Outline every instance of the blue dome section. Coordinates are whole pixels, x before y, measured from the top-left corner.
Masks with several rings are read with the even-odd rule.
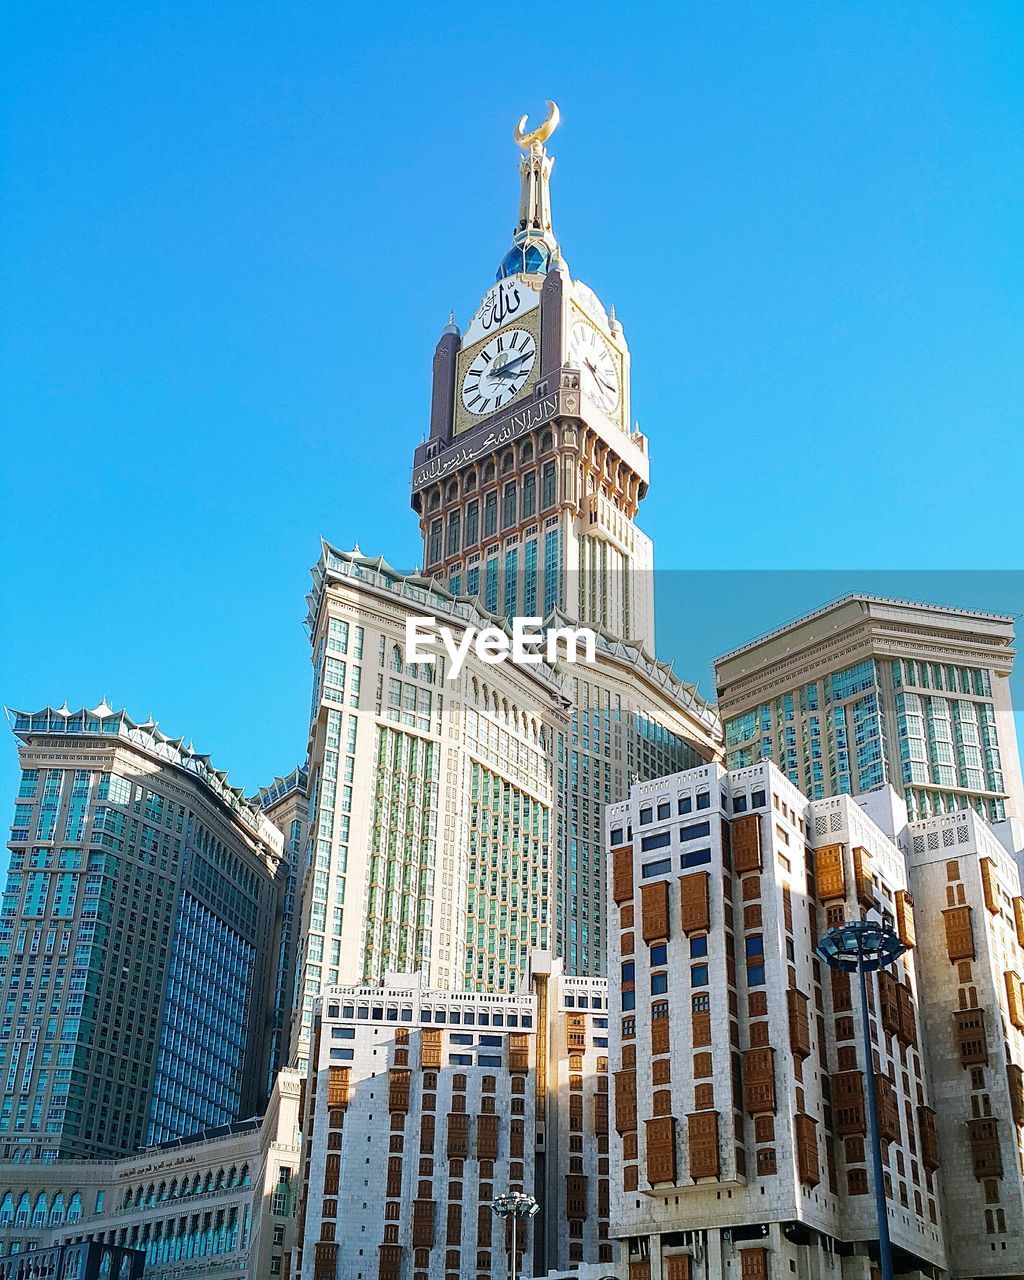
[[[550,266],[551,252],[543,243],[529,243],[517,244],[512,247],[503,260],[496,274],[498,280],[517,274],[545,274]]]

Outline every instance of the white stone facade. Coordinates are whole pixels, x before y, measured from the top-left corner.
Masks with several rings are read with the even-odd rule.
[[[608,1239],[609,1160],[606,985],[599,980],[563,978],[560,964],[542,953],[531,957],[529,988],[519,995],[462,993],[426,988],[418,976],[389,975],[384,987],[335,987],[323,993],[304,1107],[305,1160],[302,1177],[301,1252],[295,1272],[306,1280],[449,1280],[469,1276],[504,1277],[510,1273],[511,1245],[489,1205],[504,1191],[522,1191],[537,1198],[541,1211],[518,1236],[519,1275],[542,1273],[602,1257],[611,1269],[613,1248]]]
[[[924,967],[922,1012],[946,1195],[950,1269],[955,1275],[1000,1276],[1024,1274],[1024,1187],[1021,1137],[1024,1120],[1024,1011],[1019,982],[1024,973],[1024,901],[1014,861],[975,812],[966,810],[909,825],[911,870],[918,920],[930,923],[919,931],[920,959]]]
[[[869,900],[890,914],[908,882],[902,852],[848,796],[810,803],[772,764],[765,762],[730,774],[715,765],[632,787],[629,801],[608,807],[606,822],[611,888],[620,918],[611,944],[611,1030],[617,1140],[624,1176],[613,1188],[612,1233],[627,1241],[631,1280],[689,1280],[690,1276],[771,1275],[867,1276],[866,1242],[874,1236],[865,1147],[858,991],[832,976],[813,953],[819,934],[837,920],[858,914]],[[878,979],[870,979],[869,1000],[875,1016],[876,1069],[887,1081],[889,1224],[894,1244],[927,1265],[941,1265],[945,1256],[937,1177],[918,1159],[931,1107],[916,1015],[916,956],[911,950],[898,963],[881,1029]],[[835,1083],[860,1087],[860,1107],[839,1111]],[[895,1025],[896,985],[903,987],[903,1022]],[[822,879],[829,858],[838,868],[839,882]]]

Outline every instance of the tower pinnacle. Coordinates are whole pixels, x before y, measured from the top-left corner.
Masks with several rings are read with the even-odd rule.
[[[527,116],[522,116],[514,131],[514,139],[524,153],[520,162],[521,189],[519,211],[512,247],[503,260],[496,275],[497,279],[519,274],[544,274],[560,256],[559,246],[552,229],[550,190],[550,177],[555,159],[546,153],[544,144],[558,126],[560,117],[557,105],[549,100],[547,117],[539,127],[524,133]]]

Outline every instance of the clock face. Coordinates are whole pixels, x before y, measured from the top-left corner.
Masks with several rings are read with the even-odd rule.
[[[570,356],[580,370],[583,390],[604,412],[610,415],[617,406],[620,396],[618,362],[611,347],[593,326],[577,320],[570,330]]]
[[[463,379],[461,391],[462,403],[469,412],[478,416],[493,412],[509,404],[523,388],[535,364],[537,352],[536,342],[532,334],[523,329],[512,328],[499,333],[477,352]]]

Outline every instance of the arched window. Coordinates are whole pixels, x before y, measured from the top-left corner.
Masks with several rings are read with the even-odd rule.
[[[402,672],[402,654],[399,645],[394,644],[391,651],[389,664],[391,669],[397,672]]]
[[[14,1216],[14,1207],[12,1194],[9,1190],[0,1203],[0,1226],[9,1226]]]
[[[29,1221],[31,1210],[31,1204],[27,1193],[23,1193],[18,1203],[15,1218],[15,1225],[20,1226],[27,1225]]]
[[[41,1227],[46,1225],[48,1207],[46,1193],[40,1193],[36,1201],[32,1216],[32,1225]]]
[[[50,1213],[50,1226],[58,1225],[64,1221],[64,1200],[62,1192],[58,1192],[54,1197]],[[131,1192],[130,1188],[125,1197],[125,1208],[130,1202]]]
[[[82,1204],[80,1194],[76,1191],[70,1199],[67,1215],[67,1223],[76,1223],[80,1221],[82,1217]]]

